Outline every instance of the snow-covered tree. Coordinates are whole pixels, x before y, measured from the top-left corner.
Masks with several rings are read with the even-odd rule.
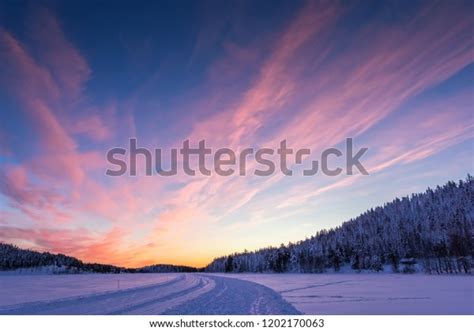
[[[330,268],[338,271],[345,264],[356,270],[368,269],[378,271],[383,270],[383,265],[390,265],[393,272],[410,271],[414,268],[413,264],[421,264],[427,273],[470,273],[474,254],[474,179],[469,174],[466,179],[458,183],[450,182],[433,190],[429,188],[425,193],[415,194],[409,197],[398,198],[380,207],[373,208],[333,229],[319,231],[313,236],[305,240],[276,248],[271,247],[215,259],[205,270],[216,272],[323,272]]]

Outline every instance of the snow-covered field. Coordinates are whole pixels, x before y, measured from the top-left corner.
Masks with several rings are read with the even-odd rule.
[[[307,314],[474,314],[474,277],[465,275],[434,275],[416,274],[412,275],[398,274],[281,274],[277,275],[267,274],[224,274],[225,277],[233,277],[258,283],[268,287],[274,290],[301,312]]]
[[[80,275],[0,275],[0,314],[296,314],[300,313],[313,314],[474,314],[474,278],[470,276],[444,276],[376,274],[194,274],[84,274]]]
[[[114,291],[121,289],[135,288],[150,285],[159,284],[175,278],[176,274],[82,274],[60,275],[31,275],[9,275],[4,273],[0,273],[0,307],[7,305],[14,305],[29,302],[60,299]]]
[[[100,275],[92,274],[88,275],[41,275],[33,276],[11,275],[0,276],[0,314],[157,314],[286,314],[300,314],[295,308],[285,301],[275,292],[268,288],[258,284],[242,280],[212,276],[204,274],[132,274]]]

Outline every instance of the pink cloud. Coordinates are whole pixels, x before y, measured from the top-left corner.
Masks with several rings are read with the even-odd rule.
[[[91,116],[82,118],[75,122],[71,126],[71,132],[78,134],[82,134],[92,138],[96,141],[102,141],[107,139],[111,137],[112,133],[109,127],[107,127],[101,117],[97,115],[93,115]]]
[[[20,99],[27,98],[27,99],[46,98],[52,102],[56,102],[59,96],[59,90],[50,73],[45,69],[39,66],[33,58],[29,56],[22,44],[18,41],[8,32],[0,28],[0,43],[2,52],[0,54],[0,66],[5,74],[0,77],[0,82],[4,88],[12,93]]]
[[[91,71],[86,61],[77,49],[68,41],[58,20],[53,16],[49,10],[42,8],[37,10],[31,25],[31,36],[36,44],[38,57],[40,62],[51,71],[52,75],[59,86],[61,86],[63,97],[70,101],[76,99],[81,96],[85,83],[90,77]]]
[[[409,35],[395,27],[383,28],[366,28],[376,34],[368,35],[364,30],[346,52],[312,72],[301,73],[294,69],[294,60],[304,61],[299,51],[303,45],[323,36],[341,12],[335,9],[316,14],[314,9],[306,7],[282,35],[256,81],[243,95],[243,102],[194,125],[194,130],[189,136],[193,141],[207,137],[206,143],[217,147],[278,146],[279,140],[287,138],[294,147],[310,147],[315,151],[334,146],[347,137],[355,137],[367,131],[400,107],[403,102],[453,75],[471,62],[471,41],[467,37],[469,23],[462,19],[452,26],[441,19],[432,18],[417,28],[417,34]],[[203,213],[211,214],[228,206],[229,213],[245,209],[246,204],[256,197],[258,193],[275,185],[283,177],[275,176],[258,183],[258,188],[247,178],[205,178],[192,182],[174,195],[173,201],[180,201],[194,208],[196,214]],[[376,172],[389,166],[420,160],[437,153],[446,148],[469,138],[466,133],[473,128],[468,126],[460,132],[459,128],[442,136],[437,132],[427,132],[427,138],[416,146],[402,145],[396,151],[398,157],[390,161],[370,162],[370,169]],[[284,203],[287,208],[317,196],[353,184],[358,178],[350,177],[314,190],[314,184],[295,187],[296,195]],[[293,107],[295,109],[281,126],[274,130],[272,138],[265,140],[258,137],[258,130],[271,124],[273,117],[284,109]],[[313,93],[313,96],[301,112],[297,112],[300,95]],[[436,8],[430,15],[441,18],[445,13],[445,8]],[[420,24],[419,17],[408,24],[416,25]],[[427,40],[439,40],[426,48]],[[309,63],[299,64],[305,67],[318,68]],[[319,61],[325,59],[324,47]],[[443,30],[443,38],[437,38]],[[176,203],[176,209],[183,204]]]
[[[40,211],[47,211],[53,215],[59,221],[64,221],[69,217],[57,207],[65,201],[61,194],[52,189],[47,189],[32,183],[28,177],[27,171],[24,166],[16,166],[14,167],[7,167],[3,169],[4,173],[0,177],[1,189],[1,193],[10,198],[12,202],[13,206],[21,210],[32,218],[38,220],[45,216],[40,214]]]

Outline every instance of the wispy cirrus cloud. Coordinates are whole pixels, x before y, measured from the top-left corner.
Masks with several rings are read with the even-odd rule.
[[[329,146],[335,146],[348,137],[357,137],[373,127],[402,106],[404,102],[453,75],[472,62],[472,41],[469,35],[469,21],[459,20],[456,24],[438,19],[446,15],[446,8],[424,8],[408,22],[408,28],[401,29],[397,26],[384,28],[370,25],[356,34],[346,51],[330,58],[324,57],[329,51],[319,53],[321,66],[313,66],[314,58],[303,64],[299,63],[302,67],[318,68],[311,73],[294,70],[294,61],[301,58],[300,47],[320,37],[316,32],[324,34],[334,21],[341,18],[344,12],[332,9],[322,13],[310,7],[302,11],[282,34],[276,45],[274,52],[263,66],[259,78],[243,95],[243,103],[197,124],[190,138],[208,137],[207,141],[218,146],[227,144],[237,149],[242,146],[278,146],[280,139],[288,139],[296,147],[309,147],[317,151]],[[472,121],[468,115],[467,107],[460,108],[461,116],[454,121],[450,130],[446,124],[436,123],[437,128],[445,126],[445,134],[424,129],[425,137],[415,145],[419,134],[404,135],[405,141],[390,155],[377,155],[378,160],[367,160],[369,171],[378,172],[395,165],[404,164],[427,158],[449,147],[472,137]],[[195,206],[196,210],[207,210],[211,215],[216,206],[228,206],[228,211],[245,210],[245,205],[260,192],[274,188],[284,177],[277,174],[272,178],[257,182],[247,178],[239,180],[222,178],[200,179],[191,197],[206,197],[204,202]],[[300,206],[308,200],[335,189],[347,187],[357,181],[357,177],[348,177],[318,188],[314,183],[295,185],[296,196],[291,197],[280,195],[279,205],[290,207]],[[265,139],[258,136],[258,129],[272,124],[272,119],[285,108],[295,109],[273,133],[274,139]],[[381,145],[391,146],[394,138],[400,135],[400,129],[412,123],[413,118],[406,118],[396,125],[397,130],[390,136],[379,133],[376,139],[382,142],[372,141],[367,145],[374,148]],[[436,111],[453,115],[453,104],[451,99]],[[177,200],[188,201],[189,192],[187,187],[179,192]],[[407,35],[411,28],[418,29],[417,34]],[[438,41],[426,47],[426,41],[434,39]],[[425,117],[426,113],[420,112],[418,121]],[[306,105],[299,103],[302,98],[307,100]],[[461,126],[466,120],[471,122]]]

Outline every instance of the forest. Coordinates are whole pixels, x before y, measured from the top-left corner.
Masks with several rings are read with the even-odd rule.
[[[394,272],[411,273],[417,271],[439,274],[446,273],[470,273],[474,254],[473,222],[474,212],[473,177],[469,174],[464,181],[455,182],[451,181],[441,187],[429,188],[426,192],[396,199],[382,206],[371,209],[335,228],[320,231],[310,238],[278,247],[270,247],[251,252],[247,251],[217,258],[205,268],[207,272],[268,272],[321,273],[329,270],[339,272],[344,266],[356,271],[371,270],[376,272],[389,268]]]
[[[163,264],[159,264],[137,268],[125,268],[112,265],[95,263],[85,263],[76,258],[60,254],[54,254],[47,252],[43,253],[27,249],[22,249],[10,244],[0,243],[0,270],[4,271],[25,268],[29,268],[54,267],[49,269],[56,273],[153,273],[176,272],[194,272],[198,270],[192,267]]]

